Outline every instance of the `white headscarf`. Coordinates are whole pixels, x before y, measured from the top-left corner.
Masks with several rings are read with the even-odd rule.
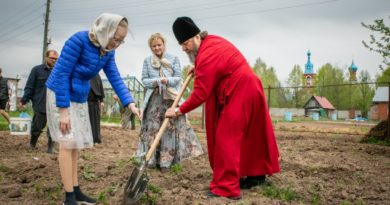
[[[98,47],[100,47],[105,51],[110,51],[106,49],[106,47],[110,40],[114,35],[120,22],[124,19],[126,19],[125,17],[115,14],[107,13],[103,13],[95,20],[89,32],[89,38],[94,45]]]

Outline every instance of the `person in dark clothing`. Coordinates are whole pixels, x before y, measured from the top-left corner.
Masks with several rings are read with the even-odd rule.
[[[47,89],[45,84],[55,64],[58,57],[58,53],[54,50],[48,50],[45,55],[45,63],[40,65],[35,66],[31,71],[24,90],[24,94],[20,102],[20,107],[24,107],[31,99],[34,113],[32,121],[31,131],[30,148],[32,149],[36,149],[36,145],[39,137],[45,127],[47,123],[46,108],[46,89]],[[47,153],[54,153],[54,144],[51,137],[48,129],[47,128],[48,146]]]
[[[113,96],[114,102],[114,106],[117,102],[119,107],[119,112],[121,116],[121,128],[124,129],[128,129],[129,127],[130,122],[131,124],[131,130],[135,130],[135,116],[132,112],[127,109],[125,109],[120,101],[118,96],[115,93]]]
[[[103,99],[105,98],[104,91],[102,81],[99,74],[98,73],[95,77],[90,80],[90,85],[91,87],[88,98],[88,105],[89,115],[92,131],[93,138],[93,142],[98,144],[102,143],[100,129],[100,114],[101,110],[104,105]]]
[[[10,119],[8,114],[6,111],[6,106],[9,100],[9,90],[7,82],[7,79],[3,78],[2,75],[2,70],[0,67],[0,114],[5,118],[9,125],[10,123]]]

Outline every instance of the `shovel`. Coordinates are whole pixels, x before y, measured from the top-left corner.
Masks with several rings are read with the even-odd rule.
[[[138,167],[134,168],[125,186],[124,191],[123,205],[131,205],[136,203],[141,197],[147,186],[149,179],[146,173],[146,166],[148,162],[152,156],[162,136],[167,127],[169,122],[169,118],[165,118],[155,138],[146,155],[145,159],[142,159]],[[193,75],[191,72],[187,77],[178,94],[171,107],[172,108],[176,108],[179,102]]]

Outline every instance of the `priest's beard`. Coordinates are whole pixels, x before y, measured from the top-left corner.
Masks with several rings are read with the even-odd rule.
[[[194,51],[190,52],[187,52],[187,54],[191,63],[194,64],[197,54],[197,50],[196,52]]]
[[[194,64],[195,61],[197,56],[200,44],[201,43],[198,43],[192,39],[194,44],[194,47],[192,51],[190,51],[186,52],[188,56],[191,63]]]

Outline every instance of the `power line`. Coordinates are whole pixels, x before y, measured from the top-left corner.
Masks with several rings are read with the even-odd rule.
[[[207,17],[196,18],[196,20],[203,20],[228,17],[234,16],[249,15],[256,13],[264,13],[276,11],[292,9],[299,8],[315,6],[329,3],[333,3],[341,0],[325,0],[325,1],[310,3],[306,3],[289,6],[280,7],[267,9],[264,9],[252,11],[238,12],[233,14],[219,15]],[[158,23],[152,23],[148,24],[132,25],[135,26],[141,27],[153,25],[166,24],[167,22],[162,22]]]
[[[10,47],[8,43],[7,45],[6,42],[10,41],[12,39],[17,39],[23,36],[24,36],[28,35],[27,37],[27,39],[28,39],[32,38],[29,35],[31,35],[31,33],[29,32],[39,29],[41,29],[40,25],[32,25],[32,26],[25,30],[24,33],[20,33],[19,35],[16,35],[4,40],[2,40],[3,42],[0,46],[0,53],[7,52],[8,52],[8,49],[5,48]],[[17,45],[21,45],[22,40],[15,42],[11,42],[12,46]]]
[[[143,11],[136,12],[132,12],[129,16],[130,17],[146,17],[159,16],[171,14],[179,12],[203,10],[202,11],[212,10],[212,9],[225,7],[234,6],[238,4],[241,5],[247,5],[251,3],[258,3],[263,1],[265,0],[249,0],[245,1],[233,2],[231,0],[227,0],[225,1],[213,2],[209,2],[201,4],[192,5],[188,5],[180,7],[176,7],[173,9],[162,9],[160,8],[156,10],[151,10],[147,12]],[[103,9],[101,8],[97,9],[96,9],[89,11],[92,12],[100,11]],[[72,18],[60,18],[63,19],[75,19],[74,17]],[[69,11],[65,13],[61,13],[64,14],[69,15]],[[59,12],[55,11],[56,15],[58,16]],[[123,9],[123,6],[119,8]],[[85,10],[82,12],[85,13]],[[74,10],[71,11],[74,12]]]
[[[5,24],[0,24],[1,27],[4,28],[8,27],[8,26],[17,24],[17,22],[19,22],[24,19],[28,19],[29,16],[35,13],[40,9],[44,6],[43,5],[39,5],[39,7],[30,7],[30,6],[27,8],[31,9],[32,8],[32,10],[28,10],[29,9],[24,10],[24,9],[19,12],[16,11],[12,13],[17,15],[17,18],[12,17],[4,17],[2,18],[7,19],[10,21],[4,21]],[[21,11],[30,11],[26,14],[22,15],[23,12]],[[34,2],[33,2],[34,4],[36,3]],[[30,5],[32,5],[31,3]]]
[[[2,43],[9,41],[13,39],[16,39],[22,36],[27,35],[31,35],[31,33],[29,33],[29,32],[34,30],[40,28],[41,24],[35,25],[37,24],[34,24],[32,25],[26,29],[25,28],[24,32],[22,32],[13,36],[11,36],[5,39],[6,40],[1,40],[4,42]]]
[[[205,17],[195,18],[197,20],[203,20],[221,18],[227,17],[238,16],[250,15],[256,13],[265,13],[277,11],[293,9],[300,8],[316,6],[325,4],[334,3],[341,0],[327,0],[323,1],[309,3],[305,3],[288,6],[277,7],[275,8],[263,9],[251,11],[246,11],[238,12],[231,14],[218,15]],[[131,26],[138,27],[142,27],[156,25],[160,25],[170,23],[170,22],[165,21],[161,21],[159,22],[138,24],[134,24]],[[132,16],[133,19],[139,17],[144,17],[159,16],[161,16],[156,14],[152,14],[150,15],[136,16]],[[164,15],[173,14],[177,13],[177,11],[176,10],[169,13],[162,14]]]
[[[33,18],[32,18],[28,21],[20,25],[16,25],[15,23],[15,27],[20,27],[18,28],[8,27],[7,29],[0,33],[0,40],[2,40],[4,38],[8,39],[7,38],[7,37],[14,36],[16,32],[17,33],[20,33],[21,31],[20,30],[24,28],[25,28],[25,26],[29,25],[33,22],[37,20],[37,18],[41,16],[41,14],[38,15]],[[23,33],[23,30],[22,32]]]
[[[109,5],[103,6],[98,6],[92,7],[94,6],[89,6],[86,8],[81,8],[77,9],[71,8],[71,10],[69,9],[62,9],[56,10],[56,13],[59,14],[69,14],[69,11],[75,13],[81,12],[85,13],[98,11],[105,10],[122,9],[130,7],[132,8],[136,8],[144,6],[147,6],[152,4],[156,4],[156,2],[165,2],[170,0],[157,0],[153,2],[138,1],[141,3],[137,4],[136,4],[129,2],[117,4],[111,3]]]

